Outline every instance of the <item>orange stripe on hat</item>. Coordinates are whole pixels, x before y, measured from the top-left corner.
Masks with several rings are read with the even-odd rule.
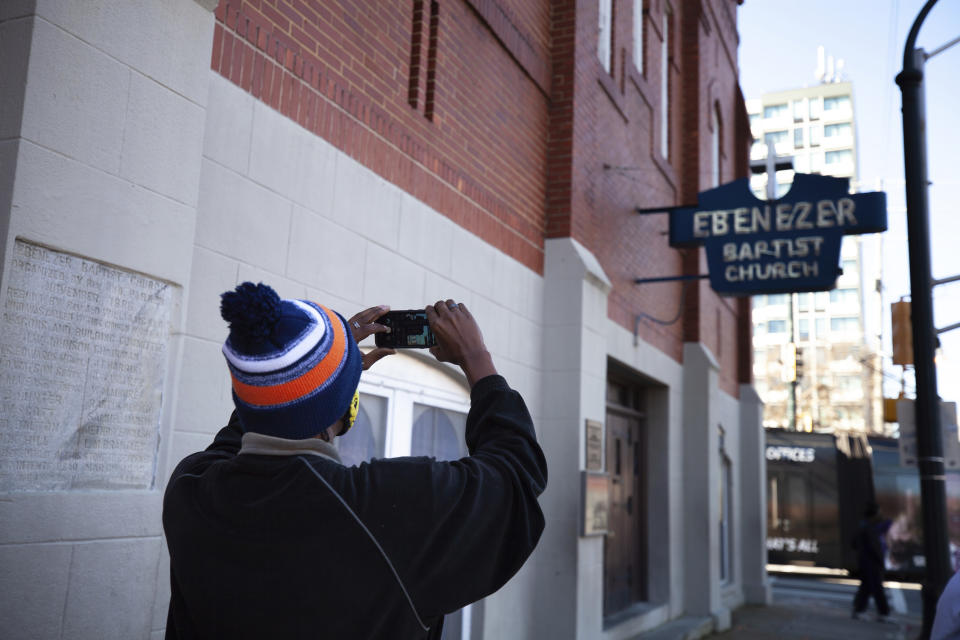
[[[231,374],[234,391],[239,399],[250,405],[263,407],[288,403],[302,397],[325,383],[342,363],[346,349],[346,337],[342,322],[334,313],[321,306],[322,310],[330,321],[334,332],[332,344],[327,354],[312,368],[297,378],[277,385],[265,386],[257,386],[244,383]]]

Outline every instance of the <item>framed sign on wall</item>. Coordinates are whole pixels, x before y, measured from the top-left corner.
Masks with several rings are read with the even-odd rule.
[[[589,471],[581,471],[581,536],[605,535],[608,531],[609,513],[609,478],[607,474]]]

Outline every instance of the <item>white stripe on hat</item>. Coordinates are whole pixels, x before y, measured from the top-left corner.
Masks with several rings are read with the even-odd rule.
[[[275,357],[265,359],[245,357],[229,348],[228,344],[224,343],[222,350],[226,358],[234,367],[246,373],[266,373],[280,370],[297,362],[319,344],[325,334],[326,324],[318,311],[313,307],[298,300],[289,300],[308,315],[313,322],[313,326],[307,334],[287,351]]]

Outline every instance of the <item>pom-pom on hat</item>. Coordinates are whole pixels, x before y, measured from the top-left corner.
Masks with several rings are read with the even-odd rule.
[[[234,402],[244,430],[289,439],[302,439],[316,436],[343,416],[348,410],[357,387],[362,369],[362,357],[343,316],[310,301],[281,299],[272,288],[262,283],[244,282],[235,289],[221,295],[221,316],[230,324],[230,334],[222,348],[231,374]]]

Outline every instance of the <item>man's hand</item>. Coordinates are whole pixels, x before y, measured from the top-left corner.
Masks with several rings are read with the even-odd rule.
[[[430,326],[437,338],[437,346],[431,347],[430,351],[438,360],[458,365],[462,368],[471,387],[480,379],[497,373],[490,354],[484,344],[482,334],[476,321],[463,303],[457,304],[452,299],[445,301],[439,301],[434,305],[428,305],[425,309]]]
[[[390,332],[390,328],[375,321],[389,311],[390,307],[386,305],[379,305],[367,309],[356,314],[348,321],[354,340],[358,343],[367,337],[376,333]],[[363,369],[368,370],[375,362],[384,357],[395,353],[395,349],[381,348],[376,348],[362,355]]]

